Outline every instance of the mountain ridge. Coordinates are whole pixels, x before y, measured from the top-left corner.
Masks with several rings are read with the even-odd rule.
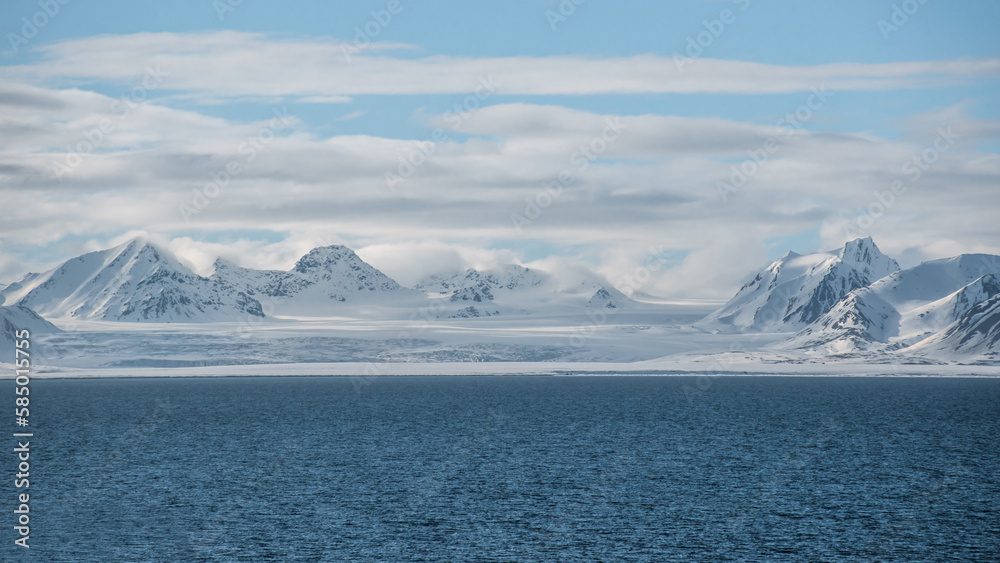
[[[1000,293],[1000,256],[970,254],[924,262],[912,268],[897,271],[849,294],[822,317],[801,330],[790,342],[802,348],[832,346],[842,354],[875,349],[900,350],[913,346],[939,333],[980,303]]]
[[[412,288],[404,287],[343,245],[319,246],[302,255],[289,270],[260,270],[243,267],[219,257],[210,276],[197,275],[167,250],[140,237],[111,248],[82,254],[42,273],[29,273],[16,282],[0,287],[0,297],[7,313],[23,319],[176,323],[249,322],[271,317],[284,318],[283,323],[301,318],[351,319],[391,321],[503,318],[498,323],[504,327],[521,326],[530,316],[573,325],[565,334],[596,334],[620,323],[626,333],[651,330],[659,334],[667,325],[653,303],[637,302],[609,285],[606,279],[585,267],[554,274],[512,263],[483,271],[473,269],[427,278]],[[695,334],[731,332],[763,333],[770,351],[826,358],[869,357],[883,359],[908,355],[997,359],[1000,338],[996,338],[996,298],[1000,293],[1000,255],[968,254],[928,261],[904,270],[869,238],[847,242],[840,249],[809,254],[785,253],[745,284],[730,301],[698,321],[695,315],[670,326]]]
[[[817,320],[853,290],[863,287],[899,269],[899,263],[880,252],[871,237],[848,242],[838,250],[801,255],[790,251],[761,271],[749,282],[743,285],[733,298],[698,324],[707,329],[745,331],[787,331],[800,329]]]
[[[137,238],[112,248],[88,253],[68,260],[46,272],[29,275],[3,289],[2,294],[7,303],[30,307],[43,317],[146,322],[193,322],[234,320],[247,316],[264,316],[258,301],[228,286],[217,285],[191,271],[168,252],[145,239]]]
[[[338,306],[344,304],[368,303],[374,299],[389,300],[408,297],[415,298],[415,292],[402,286],[374,267],[360,259],[354,251],[342,245],[332,245],[313,249],[301,257],[290,270],[260,270],[242,267],[221,258],[215,261],[213,273],[209,278],[241,289],[251,296],[265,301],[272,314],[310,315],[335,313]]]

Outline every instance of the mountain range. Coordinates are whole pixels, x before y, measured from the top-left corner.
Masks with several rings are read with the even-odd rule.
[[[6,303],[29,307],[45,318],[71,318],[93,320],[163,322],[199,322],[232,320],[244,316],[263,316],[261,305],[257,300],[234,287],[198,276],[178,261],[168,252],[142,239],[135,239],[111,249],[88,253],[69,260],[47,272],[28,275],[0,291]]]
[[[780,348],[823,352],[826,356],[870,353],[921,354],[931,352],[972,352],[986,354],[1000,352],[991,338],[975,339],[969,334],[992,330],[980,322],[991,313],[978,307],[1000,293],[1000,255],[967,254],[945,259],[928,261],[907,269],[900,269],[896,262],[882,253],[870,238],[853,240],[839,250],[803,255],[789,253],[774,262],[745,284],[732,300],[696,325],[705,329],[717,331],[794,333]],[[950,335],[944,343],[931,347],[925,340],[944,341],[944,334]]]
[[[607,319],[612,313],[653,311],[654,305],[627,297],[594,272],[557,275],[515,264],[480,271],[475,269],[430,277],[406,288],[357,256],[350,248],[338,245],[316,248],[300,258],[290,270],[256,270],[217,258],[210,276],[199,276],[164,249],[142,238],[108,249],[75,257],[44,273],[32,273],[0,289],[0,319],[13,326],[31,324],[43,332],[59,331],[44,319],[156,323],[211,323],[281,318],[460,319],[501,317],[515,322],[526,317],[569,318],[591,312],[589,318]],[[1000,255],[970,254],[926,262],[905,270],[878,249],[871,237],[850,241],[839,249],[809,254],[787,253],[757,273],[729,301],[686,329],[712,335],[760,334],[775,337],[774,349],[822,357],[957,357],[993,361],[1000,359]],[[628,331],[650,329],[646,326],[631,326]]]
[[[591,272],[578,272],[574,279],[559,279],[549,273],[513,264],[480,272],[471,268],[463,272],[445,276],[432,276],[414,287],[419,290],[444,298],[451,302],[468,304],[465,310],[472,316],[487,316],[501,314],[528,314],[532,312],[544,311],[550,314],[565,313],[587,309],[612,309],[628,307],[637,303]]]
[[[385,306],[396,304],[402,306],[416,302],[422,295],[417,291],[403,287],[380,271],[363,261],[350,249],[344,246],[336,245],[314,249],[298,260],[291,270],[286,271],[243,268],[223,259],[217,259],[214,264],[214,273],[207,278],[208,282],[235,288],[264,304],[268,315],[284,315],[315,316],[336,314],[341,306],[375,303]]]
[[[270,317],[327,317],[350,313],[379,317],[406,317],[414,310],[424,308],[441,318],[483,317],[504,314],[531,314],[540,310],[573,310],[583,307],[625,307],[632,301],[591,272],[570,286],[544,272],[513,264],[482,272],[472,269],[450,275],[432,277],[411,288],[404,287],[357,256],[352,249],[339,245],[316,248],[301,257],[289,271],[249,269],[220,258],[214,262],[212,274],[207,277],[197,275],[165,249],[139,237],[113,248],[89,253],[73,258],[46,272],[30,274],[0,289],[0,295],[7,303],[27,307],[46,318],[128,322],[195,323],[243,320]]]

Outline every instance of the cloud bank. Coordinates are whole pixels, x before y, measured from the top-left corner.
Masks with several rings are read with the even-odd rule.
[[[607,59],[572,57],[467,58],[452,57],[394,58],[376,50],[345,60],[336,40],[279,40],[260,34],[222,32],[190,34],[161,33],[85,38],[42,47],[40,62],[5,67],[0,87],[0,192],[3,202],[0,281],[49,265],[53,259],[32,259],[21,249],[63,244],[66,252],[103,244],[134,230],[159,234],[184,258],[202,270],[219,254],[248,266],[286,268],[311,246],[347,242],[373,264],[407,283],[440,271],[559,255],[590,265],[614,281],[661,252],[682,256],[643,285],[642,291],[669,296],[718,297],[729,295],[768,255],[768,241],[812,232],[831,249],[852,237],[872,235],[885,251],[911,261],[966,251],[1000,252],[995,200],[1000,157],[983,146],[997,141],[1000,123],[971,116],[965,103],[914,116],[899,124],[899,138],[880,137],[864,131],[826,132],[809,127],[841,91],[921,88],[940,80],[972,80],[1000,73],[1000,60],[786,66],[704,59],[679,68],[671,58],[648,56]],[[402,139],[371,135],[328,135],[288,111],[290,101],[345,104],[344,119],[360,118],[364,110],[351,111],[351,96],[475,92],[486,76],[498,92],[464,115],[423,115],[427,137]],[[662,114],[613,114],[510,100],[510,94],[628,94],[665,92],[798,93],[801,100],[782,121],[766,123]],[[258,119],[239,120],[173,107],[183,96],[200,101],[245,99],[268,100]],[[98,93],[91,84],[120,84],[117,96]]]

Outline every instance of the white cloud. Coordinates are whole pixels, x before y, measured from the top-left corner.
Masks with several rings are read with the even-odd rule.
[[[435,240],[423,240],[373,244],[356,249],[357,254],[364,260],[382,271],[403,285],[412,286],[434,275],[447,275],[473,268],[480,270],[489,269],[503,264],[516,263],[517,259],[512,252],[505,250],[492,250],[464,244],[452,243]]]
[[[5,67],[8,75],[21,80],[130,81],[150,67],[168,74],[166,89],[196,93],[211,98],[230,96],[302,96],[333,97],[369,94],[444,94],[473,92],[484,78],[496,83],[496,93],[516,95],[678,93],[781,93],[806,91],[824,84],[832,90],[883,90],[934,86],[944,79],[953,83],[975,77],[1000,75],[1000,59],[934,61],[872,64],[841,63],[806,66],[789,66],[716,59],[696,59],[680,66],[672,57],[646,55],[612,58],[592,58],[576,56],[524,57],[456,57],[394,58],[367,51],[346,60],[337,39],[294,40],[274,38],[263,34],[226,31],[199,33],[146,33],[92,37],[65,41],[37,48],[46,58],[37,64]]]
[[[441,142],[405,183],[390,191],[383,176],[418,146],[418,142],[361,135],[320,137],[295,119],[268,134],[269,141],[249,157],[239,147],[271,126],[271,114],[251,122],[228,120],[150,102],[139,104],[124,119],[113,110],[114,98],[78,89],[51,89],[6,80],[0,88],[0,199],[0,279],[6,281],[25,273],[27,249],[80,237],[100,245],[129,230],[154,233],[203,273],[217,254],[247,266],[286,269],[312,247],[349,240],[363,257],[405,283],[455,267],[485,267],[517,256],[484,248],[537,244],[598,266],[610,281],[629,274],[646,258],[649,246],[692,250],[680,265],[659,274],[641,289],[673,296],[721,296],[736,290],[743,276],[766,261],[765,239],[818,229],[825,248],[842,244],[846,228],[899,178],[909,186],[867,230],[886,251],[915,258],[963,249],[1000,252],[995,191],[1000,172],[1000,157],[978,149],[983,139],[996,139],[996,123],[972,117],[960,106],[912,118],[904,139],[884,139],[869,134],[797,132],[789,136],[776,127],[728,120],[656,115],[601,115],[555,106],[501,103],[476,110],[454,127],[469,139]],[[750,152],[780,134],[780,149],[726,202],[716,188]],[[52,163],[66,160],[66,144],[79,144],[102,119],[114,120],[115,128],[60,181],[52,175]],[[936,127],[952,127],[962,136],[914,181],[902,167],[933,144]],[[200,212],[186,221],[178,210],[232,161],[241,168]],[[538,201],[543,186],[567,169],[573,180],[519,233],[510,215],[528,213],[526,201]],[[584,170],[573,154],[600,135],[610,119],[626,127]],[[236,234],[250,228],[280,234],[280,242],[260,241]],[[234,240],[224,244],[191,238],[194,231],[211,240]]]
[[[173,238],[164,244],[198,274],[206,276],[213,272],[213,264],[216,258],[221,258],[245,267],[260,269],[289,270],[299,258],[315,247],[343,243],[337,236],[318,236],[308,233],[289,233],[287,237],[280,241],[271,243],[243,238],[238,238],[224,242],[209,242],[197,240],[185,236]]]
[[[351,98],[347,96],[305,96],[295,101],[302,103],[325,104],[340,104],[351,103]]]

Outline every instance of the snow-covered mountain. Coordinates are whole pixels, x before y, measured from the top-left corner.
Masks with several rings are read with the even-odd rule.
[[[972,308],[1000,293],[1000,257],[978,254],[924,262],[916,267],[896,272],[849,294],[818,320],[802,330],[792,341],[795,346],[805,348],[821,346],[843,353],[882,348],[906,348],[938,333],[959,319]]]
[[[801,329],[828,313],[836,304],[853,290],[864,287],[881,278],[899,270],[898,264],[880,251],[870,237],[849,242],[839,250],[805,255],[789,252],[762,271],[740,289],[736,296],[721,308],[698,324],[705,329],[748,331],[788,331]]]
[[[591,297],[586,306],[592,309],[618,309],[627,306],[633,302],[626,296],[614,288],[608,289],[604,287],[600,287]]]
[[[925,306],[919,306],[902,312],[899,332],[909,338],[920,338],[942,330],[959,319],[974,307],[1000,293],[1000,279],[997,274],[990,273],[980,277],[960,289]]]
[[[826,354],[905,353],[918,350],[915,345],[929,339],[936,343],[918,349],[939,352],[952,345],[982,353],[982,347],[993,345],[987,337],[973,347],[956,335],[944,340],[944,331],[981,330],[982,326],[967,319],[964,325],[956,325],[967,313],[1000,293],[1000,256],[969,254],[926,262],[902,271],[894,260],[881,253],[870,238],[853,240],[838,251],[801,255],[790,252],[769,266],[743,287],[732,300],[697,324],[703,329],[771,332],[798,332],[776,348],[818,351]]]
[[[15,345],[16,331],[29,330],[29,340],[42,335],[58,333],[59,329],[41,317],[34,311],[26,307],[16,305],[12,306],[0,306],[0,352],[0,362],[8,363],[15,363]],[[36,351],[28,348],[29,359],[37,356]]]
[[[888,302],[899,309],[908,310],[937,300],[947,296],[987,274],[1000,274],[1000,256],[981,254],[964,254],[955,257],[924,262],[917,266],[896,272],[891,275],[872,284],[872,289],[878,293]]]
[[[0,325],[4,333],[12,333],[16,330],[28,330],[33,333],[48,333],[59,332],[59,329],[43,318],[30,308],[19,305],[12,305],[8,306],[0,306]]]
[[[1000,358],[1000,293],[995,295],[974,305],[966,311],[954,322],[938,333],[909,349],[909,353],[939,357],[950,355],[958,355],[968,357],[976,356],[984,360],[995,360]]]
[[[466,318],[555,311],[561,314],[580,314],[588,308],[614,309],[631,306],[633,302],[589,270],[561,280],[545,272],[513,264],[481,272],[474,270],[433,278],[413,289],[404,287],[358,257],[351,249],[338,245],[316,248],[300,258],[290,270],[256,270],[217,258],[212,275],[206,278],[194,273],[165,250],[143,239],[136,239],[117,247],[90,253],[68,260],[49,272],[28,275],[0,291],[0,297],[10,304],[29,306],[45,317],[60,319],[160,322],[204,322],[246,320],[250,317],[281,316],[349,316],[379,319],[419,317]]]
[[[16,330],[28,330],[31,335],[56,333],[61,331],[29,308],[17,305],[11,306],[0,306],[0,329],[7,340],[12,340]],[[4,360],[10,359],[5,357]]]
[[[268,314],[327,315],[335,313],[337,305],[346,303],[391,302],[393,297],[419,298],[422,294],[404,288],[362,260],[351,250],[342,246],[316,248],[305,255],[288,271],[254,270],[220,259],[215,262],[215,272],[207,278],[196,275],[165,250],[143,239],[136,239],[112,249],[89,253],[73,259],[46,273],[29,275],[0,292],[7,302],[30,306],[46,317],[128,321],[173,322],[199,322],[245,320],[249,317],[265,317],[265,303]]]
[[[208,279],[235,287],[266,304],[269,314],[282,314],[312,316],[336,313],[341,304],[385,303],[402,298],[419,298],[419,293],[403,287],[380,271],[363,261],[350,248],[340,245],[315,248],[298,260],[291,270],[286,271],[243,268],[223,259],[217,259],[214,265],[215,271]]]
[[[447,276],[434,276],[416,285],[415,289],[432,294],[446,295],[451,302],[471,302],[475,303],[492,302],[494,298],[493,292],[497,285],[487,281],[481,273],[474,269],[469,268],[464,273]]]
[[[494,292],[504,294],[542,286],[551,280],[550,276],[543,272],[515,264],[510,264],[501,267],[481,272],[471,268],[464,272],[443,276],[432,276],[414,287],[419,290],[431,293],[444,293],[453,295],[458,291],[471,289],[477,292],[482,296],[488,295],[492,301]]]
[[[515,264],[505,266],[481,272],[471,268],[459,273],[448,275],[435,275],[417,284],[414,288],[433,297],[446,298],[447,306],[437,300],[438,316],[446,318],[471,318],[493,316],[515,312],[523,312],[524,300],[515,296],[535,288],[542,287],[551,280],[547,274]],[[496,300],[498,296],[505,306],[498,305]]]
[[[556,263],[557,274],[513,264],[482,271],[473,269],[431,278],[411,289],[403,287],[343,246],[314,248],[286,271],[250,269],[219,259],[211,277],[198,276],[163,249],[140,238],[117,247],[76,257],[43,274],[30,274],[0,290],[0,326],[6,333],[0,344],[8,347],[14,326],[25,326],[39,335],[59,331],[42,318],[82,320],[50,339],[42,339],[59,361],[84,361],[91,353],[73,348],[101,340],[86,331],[107,332],[106,324],[88,325],[87,320],[202,323],[256,320],[267,316],[318,317],[302,324],[278,321],[259,334],[291,334],[300,331],[341,331],[350,340],[363,330],[374,356],[400,334],[420,335],[403,343],[427,354],[451,357],[459,350],[496,347],[497,341],[477,342],[477,338],[497,338],[531,347],[544,335],[552,347],[544,353],[503,357],[632,358],[651,357],[664,341],[692,353],[757,341],[758,352],[779,361],[824,361],[835,360],[1000,363],[1000,256],[973,254],[929,261],[903,271],[869,239],[854,240],[835,251],[803,255],[788,253],[757,275],[730,302],[692,327],[692,321],[707,311],[701,303],[695,312],[686,305],[636,301],[616,290],[606,279],[580,264]],[[184,328],[132,327],[136,334],[150,332],[133,354],[157,348],[157,330],[178,340],[178,330],[211,333],[219,328],[190,326]],[[720,332],[761,331],[752,337],[741,334],[707,334],[705,328]],[[644,340],[620,340],[621,334],[644,334]],[[169,353],[158,352],[155,362],[169,361]],[[344,351],[366,340],[360,338],[353,345],[337,344]],[[676,306],[686,311],[679,317],[673,311]]]
[[[158,322],[195,322],[237,320],[251,316],[262,317],[263,313],[259,302],[236,288],[197,275],[179,262],[168,252],[143,239],[139,238],[107,250],[92,252],[69,260],[48,272],[28,275],[1,291],[7,305],[28,306],[43,317],[123,321]]]
[[[789,341],[789,346],[797,348],[814,348],[822,346],[830,353],[844,353],[881,347],[879,343],[887,343],[890,338],[898,334],[900,315],[895,309],[869,288],[865,287],[851,291],[830,310],[805,328]]]
[[[466,308],[458,316],[485,316],[486,311],[492,314],[529,314],[543,310],[551,312],[578,312],[588,309],[614,309],[630,307],[636,303],[591,271],[575,271],[562,280],[548,273],[514,264],[504,266],[481,272],[471,268],[463,272],[445,276],[433,276],[414,287],[429,294],[448,298],[448,302],[464,304]],[[456,316],[450,312],[443,316]]]

